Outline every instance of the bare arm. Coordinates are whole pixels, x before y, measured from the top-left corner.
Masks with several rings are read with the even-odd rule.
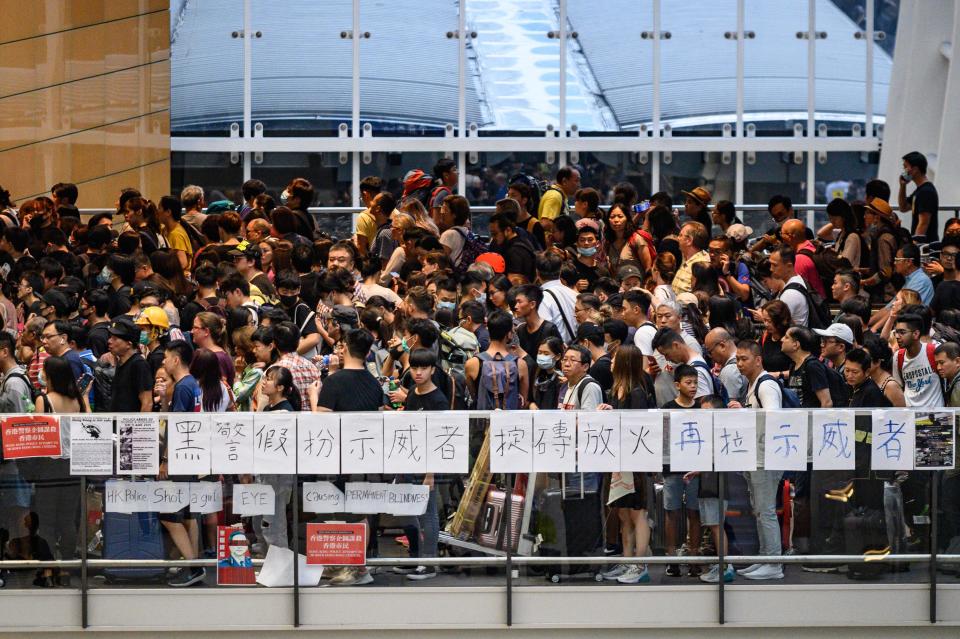
[[[301,355],[311,350],[319,344],[322,336],[318,333],[313,333],[303,338],[302,337],[298,345],[297,353]]]
[[[930,222],[931,218],[931,214],[928,212],[922,212],[918,214],[918,221],[917,226],[914,232],[914,235],[926,235]]]
[[[901,177],[899,181],[898,201],[898,205],[900,212],[910,212],[910,208],[907,200],[906,193],[906,183]]]
[[[905,398],[901,386],[894,379],[894,384],[887,383],[883,391],[885,396],[891,403],[895,407],[906,407]]]
[[[824,388],[816,391],[816,395],[819,401],[822,408],[833,408],[833,403],[828,388]]]
[[[147,390],[139,393],[139,397],[141,408],[141,412],[148,413],[152,412],[153,403],[151,390]]]

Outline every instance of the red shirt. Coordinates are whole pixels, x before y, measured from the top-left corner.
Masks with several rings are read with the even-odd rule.
[[[812,253],[816,253],[816,247],[808,240],[797,248],[797,254],[795,260],[795,272],[802,277],[813,290],[819,294],[822,298],[826,299],[827,295],[823,284],[813,261],[808,255],[800,254],[800,250],[808,250]]]

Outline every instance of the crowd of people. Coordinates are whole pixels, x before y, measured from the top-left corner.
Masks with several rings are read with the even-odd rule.
[[[473,234],[469,200],[456,193],[457,167],[450,159],[406,176],[402,192],[390,192],[377,177],[360,182],[363,205],[351,237],[331,238],[319,233],[309,212],[314,188],[305,178],[291,179],[276,202],[257,179],[242,184],[243,202],[207,201],[198,185],[153,200],[132,188],[119,193],[115,212],[81,217],[76,185],[56,184],[49,196],[16,203],[0,188],[0,413],[451,410],[584,410],[674,408],[890,407],[931,408],[960,405],[959,219],[938,220],[938,199],[921,154],[904,156],[896,209],[909,214],[910,225],[901,227],[887,182],[872,180],[865,201],[830,201],[829,225],[808,229],[784,195],[769,200],[770,228],[761,234],[742,224],[731,201],[715,201],[705,186],[677,195],[659,192],[642,199],[630,183],[618,184],[609,204],[576,167],[562,167],[548,186],[529,176],[514,176],[489,222],[489,239]],[[6,557],[74,557],[77,541],[76,494],[63,489],[64,459],[3,461],[1,502]],[[662,474],[666,552],[698,554],[704,529],[718,541],[721,510],[714,474]],[[760,549],[771,560],[739,571],[748,580],[783,578],[781,530],[775,513],[782,472],[746,472]],[[609,503],[625,557],[649,553],[652,476],[617,474],[607,480],[634,488]],[[179,555],[191,560],[210,547],[211,518],[183,512],[161,517]],[[409,479],[433,486],[427,511],[409,529],[412,555],[436,556],[444,492],[429,475]],[[288,544],[287,509],[293,478],[259,477],[277,488],[277,513],[255,521],[256,548]],[[908,538],[899,476],[884,483],[882,504],[890,547],[901,548]],[[630,584],[649,581],[650,571],[634,563],[603,572],[604,578]],[[950,505],[950,535],[960,535],[956,478],[948,475],[941,498]],[[335,573],[333,583],[362,584],[373,580],[368,570],[354,569]],[[701,571],[691,564],[689,573],[705,581],[733,580],[734,569]],[[203,569],[183,569],[170,582],[183,587],[203,580]],[[435,569],[422,566],[407,575],[414,580],[435,577]],[[825,476],[805,490],[815,499]],[[668,565],[666,575],[680,576],[680,565]],[[37,576],[47,586],[56,574]]]

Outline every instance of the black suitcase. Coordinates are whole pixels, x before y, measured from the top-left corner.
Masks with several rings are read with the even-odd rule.
[[[882,510],[859,507],[850,512],[844,519],[845,554],[852,555],[883,555],[888,548],[884,514]],[[848,564],[848,578],[861,580],[878,579],[889,570],[889,563],[878,560],[864,563],[854,563]]]
[[[537,517],[537,532],[542,538],[539,549],[540,556],[573,557],[583,557],[602,556],[604,543],[602,499],[598,481],[596,486],[585,486],[583,474],[575,473],[569,483],[565,474],[561,475],[559,487],[548,488],[540,495]],[[545,567],[545,577],[557,584],[563,576],[595,576],[598,571],[596,566],[581,564],[556,564]]]

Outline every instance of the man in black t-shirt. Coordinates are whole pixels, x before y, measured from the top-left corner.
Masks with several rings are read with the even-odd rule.
[[[109,328],[108,349],[117,362],[116,373],[112,384],[109,412],[151,412],[153,403],[152,392],[154,381],[149,366],[136,347],[140,337],[140,329],[129,317],[123,316],[112,321]]]
[[[538,311],[543,299],[544,294],[541,288],[532,284],[527,284],[517,288],[514,298],[513,310],[516,317],[524,320],[524,325],[518,328],[516,332],[520,346],[524,352],[532,358],[536,357],[539,346],[547,339],[551,337],[561,338],[559,331],[553,323],[541,318]]]
[[[346,332],[345,347],[339,353],[343,360],[342,368],[329,375],[324,382],[318,394],[311,388],[311,402],[317,412],[340,412],[377,411],[382,406],[383,392],[379,382],[366,368],[365,363],[374,340],[370,332],[362,328],[357,328]]]
[[[938,213],[939,201],[937,191],[933,184],[926,178],[927,168],[927,160],[923,154],[915,151],[903,156],[903,171],[899,178],[898,206],[901,212],[912,212],[911,229],[911,235],[925,237],[925,242],[935,242],[939,240],[939,228]],[[917,185],[914,192],[907,197],[906,193],[906,185],[912,181]]]
[[[802,408],[833,408],[826,368],[812,353],[820,351],[819,338],[811,329],[804,327],[790,327],[782,341],[782,352],[790,358],[794,365],[790,369],[787,385],[798,394]]]
[[[610,354],[606,351],[604,333],[601,327],[594,323],[586,322],[579,325],[576,337],[576,342],[586,347],[590,351],[592,363],[586,374],[599,383],[605,398],[609,395],[613,383],[612,372],[612,360]]]

